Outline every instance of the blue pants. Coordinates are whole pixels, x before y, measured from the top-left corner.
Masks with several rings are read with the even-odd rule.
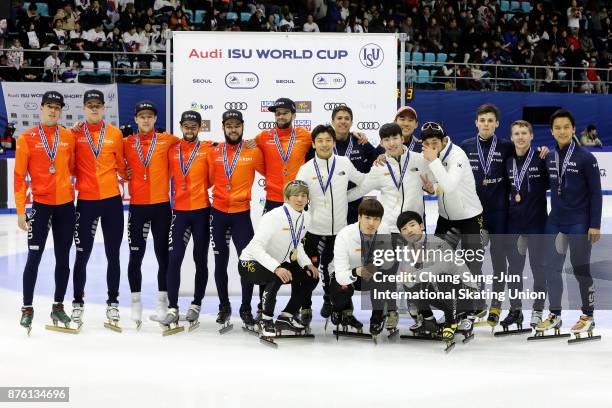
[[[23,276],[23,305],[32,305],[34,290],[40,263],[50,228],[52,229],[54,243],[55,265],[55,285],[54,302],[63,302],[70,274],[69,263],[69,254],[72,241],[72,234],[74,223],[74,206],[72,202],[60,205],[50,205],[34,202],[28,217],[30,224],[28,231],[28,254]]]
[[[123,203],[120,195],[100,200],[78,200],[76,209],[74,231],[74,238],[76,249],[76,256],[73,275],[74,302],[83,303],[87,266],[92,250],[99,220],[101,220],[101,226],[104,239],[104,245],[107,262],[107,282],[108,296],[107,303],[118,303],[118,299],[120,279],[120,266],[119,253],[123,235],[124,226]]]
[[[228,213],[212,208],[211,213],[211,236],[215,261],[215,281],[220,302],[219,307],[229,307],[228,280],[229,240],[233,240],[238,258],[253,237],[254,233],[250,216],[250,211],[235,213]],[[254,287],[253,283],[241,276],[242,299],[240,312],[246,311],[251,312],[251,301]]]
[[[594,289],[593,280],[590,271],[590,266],[591,244],[587,238],[588,225],[584,224],[564,225],[554,224],[549,221],[546,225],[545,231],[548,236],[548,260],[546,271],[549,300],[549,308],[552,313],[560,314],[562,309],[561,302],[563,290],[563,280],[562,273],[566,255],[558,252],[555,245],[555,240],[558,233],[566,234],[570,253],[570,260],[574,275],[578,282],[582,306],[582,312],[586,315],[592,316],[594,308]]]
[[[519,282],[508,282],[508,289],[520,292],[523,290],[523,282],[522,278],[527,255],[522,255],[519,251],[517,243],[521,236],[527,240],[527,248],[529,256],[529,262],[532,273],[533,285],[533,292],[546,293],[546,272],[545,268],[547,244],[547,237],[544,233],[544,226],[537,227],[527,230],[520,231],[509,226],[507,241],[508,273],[510,277],[516,276],[520,277]],[[522,301],[519,299],[510,299],[510,305],[511,309],[522,309]],[[535,299],[532,309],[540,311],[544,308],[544,299]]]
[[[484,227],[488,231],[490,239],[490,251],[492,266],[493,281],[492,292],[503,292],[505,283],[500,281],[502,274],[507,274],[507,260],[506,247],[508,246],[506,234],[507,230],[507,210],[485,210],[483,213]],[[501,308],[501,302],[495,298],[491,303],[491,307]]]
[[[158,269],[157,278],[159,291],[166,291],[167,285],[166,279],[168,262],[168,240],[172,213],[169,201],[164,203],[141,205],[130,205],[128,217],[128,243],[130,250],[130,255],[128,265],[128,279],[131,293],[141,292],[142,276],[141,268],[146,249],[146,243],[149,231],[153,234],[154,251],[158,262]]]
[[[210,208],[189,211],[173,210],[168,246],[169,250],[169,258],[167,276],[168,299],[170,308],[178,308],[178,294],[180,286],[181,266],[189,240],[193,235],[193,256],[195,267],[194,297],[192,304],[200,306],[205,293],[208,277],[207,257],[209,244]]]

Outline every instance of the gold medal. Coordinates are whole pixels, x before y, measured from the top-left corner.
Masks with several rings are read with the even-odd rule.
[[[515,200],[518,204],[521,200],[521,198],[520,193],[517,192],[515,196]]]
[[[293,249],[290,256],[290,260],[293,262],[297,261],[297,249]]]

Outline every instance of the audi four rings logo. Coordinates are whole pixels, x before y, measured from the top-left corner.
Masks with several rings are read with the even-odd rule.
[[[245,102],[226,102],[225,105],[225,109],[228,110],[232,109],[237,110],[245,110],[248,108],[248,104]]]
[[[272,121],[261,121],[258,123],[258,127],[260,130],[264,130],[273,129],[276,125],[276,123]]]
[[[346,106],[346,103],[327,102],[327,103],[324,104],[324,110],[328,111],[332,111],[336,108],[340,106]]]
[[[357,124],[357,128],[360,130],[378,130],[380,126],[379,122],[358,122]]]

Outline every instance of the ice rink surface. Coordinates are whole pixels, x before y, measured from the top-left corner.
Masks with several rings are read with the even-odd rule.
[[[609,406],[609,388],[612,383],[612,311],[596,311],[597,333],[603,336],[602,341],[569,346],[564,339],[529,343],[523,335],[496,339],[486,327],[477,328],[475,338],[468,344],[458,343],[452,353],[446,354],[439,343],[382,340],[377,346],[371,340],[337,339],[329,332],[323,333],[323,321],[318,315],[322,298],[315,295],[313,330],[316,340],[278,340],[279,347],[275,350],[260,344],[256,337],[242,331],[237,313],[240,298],[232,295],[234,330],[221,336],[214,321],[218,303],[214,290],[213,261],[211,255],[208,287],[199,329],[191,333],[182,333],[163,338],[157,322],[145,321],[139,333],[129,318],[129,290],[126,277],[127,247],[122,245],[121,309],[123,333],[115,333],[103,327],[105,311],[105,259],[99,231],[89,265],[84,328],[78,336],[47,331],[53,286],[52,269],[54,264],[51,250],[44,254],[37,281],[33,330],[29,339],[19,323],[21,301],[21,277],[27,248],[25,234],[17,230],[15,215],[2,215],[0,219],[0,345],[0,386],[70,386],[70,403],[56,403],[51,406],[120,408],[125,407],[380,407],[407,406],[492,408],[536,406],[543,407]],[[143,267],[143,294],[146,317],[153,313],[156,284],[156,264],[150,242]],[[606,196],[602,234],[612,230],[612,199]],[[564,331],[568,331],[580,314],[576,311],[563,311]],[[356,316],[367,326],[370,312],[359,310],[359,299],[356,295]],[[406,334],[413,320],[402,314],[400,332]],[[435,202],[427,202],[428,222],[435,222]],[[72,295],[71,283],[64,303],[69,314]],[[46,403],[28,403],[27,407],[50,406]],[[180,298],[183,312],[190,298]],[[287,299],[281,296],[276,305],[284,305]],[[26,405],[0,403],[0,407]],[[46,249],[53,248],[51,236]]]

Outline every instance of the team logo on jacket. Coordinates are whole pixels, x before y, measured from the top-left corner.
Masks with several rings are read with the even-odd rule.
[[[232,109],[237,110],[245,110],[249,107],[248,106],[247,102],[226,102],[224,106],[225,109],[228,110]]]
[[[380,66],[384,60],[384,53],[382,49],[378,44],[370,43],[363,46],[360,51],[359,55],[359,59],[362,65],[367,68],[372,69],[376,68]]]
[[[378,130],[380,127],[380,123],[378,122],[358,122],[357,124],[357,128],[360,130]]]

